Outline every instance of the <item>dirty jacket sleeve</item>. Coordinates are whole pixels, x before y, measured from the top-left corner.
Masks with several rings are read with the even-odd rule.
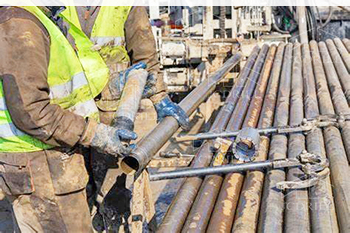
[[[84,118],[63,109],[57,105],[50,104],[49,93],[49,87],[47,82],[48,68],[50,54],[50,40],[47,32],[41,23],[29,13],[21,9],[11,7],[7,9],[0,9],[0,77],[3,83],[5,101],[13,122],[22,131],[48,144],[56,146],[73,146],[80,140],[86,125]]]
[[[163,79],[161,75],[158,74],[159,70],[159,63],[155,40],[146,10],[146,8],[141,6],[136,6],[131,9],[128,18],[125,23],[125,33],[126,47],[131,60],[131,63],[134,64],[142,61],[146,63],[148,72],[152,73],[157,76],[156,89],[156,93],[162,92],[166,90],[166,86]]]

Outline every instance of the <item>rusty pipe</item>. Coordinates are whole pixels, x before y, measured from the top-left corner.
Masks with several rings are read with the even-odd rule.
[[[131,174],[138,172],[145,168],[154,155],[169,139],[176,131],[179,127],[178,123],[174,117],[166,117],[149,133],[137,144],[137,148],[133,151],[131,155],[124,158],[121,162],[121,167],[124,173]],[[180,106],[188,115],[192,114],[195,110],[214,90],[217,83],[224,78],[229,71],[238,64],[242,56],[241,53],[238,52],[225,62],[223,66],[212,75],[205,80],[180,102]]]
[[[262,69],[267,70],[271,64],[271,59],[273,59],[272,52],[269,52],[269,57],[266,59],[269,49],[268,45],[264,45],[261,50],[258,58],[249,77],[249,81],[242,92],[243,93],[237,105],[237,110],[233,114],[226,130],[230,130],[231,131],[240,129],[244,122],[245,117],[251,117],[247,114],[252,114],[255,119],[256,120],[246,121],[246,126],[254,127],[253,123],[258,121],[259,114],[255,115],[251,113],[254,111],[260,111],[261,105],[257,109],[253,109],[257,106],[253,104],[251,109],[247,110],[257,84],[258,79],[262,87],[265,86],[268,78],[267,71],[260,74]],[[240,173],[232,173],[225,176],[219,193],[209,222],[207,232],[216,232],[223,231],[230,232],[234,216],[234,212],[236,208],[238,200],[238,195],[234,195],[240,192],[244,176]],[[228,202],[233,203],[229,207],[225,204]],[[257,89],[257,92],[261,94],[261,89]],[[264,68],[264,63],[268,64]]]
[[[188,214],[202,182],[202,177],[194,177],[192,178],[185,179],[178,191],[167,211],[161,223],[158,228],[157,232],[180,232]],[[242,91],[260,50],[258,46],[256,46],[249,57],[236,82],[225,102],[224,106],[220,110],[209,132],[220,132],[224,130],[230,118]],[[210,149],[213,143],[213,140],[208,140],[202,146],[192,162],[191,167],[204,167],[208,166],[211,160],[212,156]]]
[[[259,232],[282,232],[284,203],[284,193],[275,188],[277,183],[285,180],[285,173],[284,169],[275,169],[268,172],[265,177],[264,189],[262,199],[262,204],[260,213]],[[289,120],[289,103],[291,83],[292,67],[292,44],[288,44],[285,49],[281,74],[280,83],[277,102],[274,121],[274,127],[282,127],[287,125]],[[269,159],[285,159],[287,152],[287,144],[288,140],[285,135],[272,135],[269,154]]]
[[[333,39],[334,44],[335,44],[338,51],[341,56],[346,67],[348,72],[350,72],[350,55],[342,41],[338,38],[334,38],[336,39]]]
[[[321,58],[318,49],[316,41],[310,41],[310,49],[312,57],[312,65],[311,63],[307,45],[304,49],[307,57],[304,62],[306,66],[312,66],[314,71],[310,70],[310,74],[305,76],[306,77],[305,81],[309,85],[305,85],[305,96],[315,101],[305,101],[305,111],[306,117],[319,115],[321,108],[321,112],[334,113],[333,107],[331,103],[331,98],[328,90],[326,78]],[[334,202],[330,177],[328,177],[313,187],[310,188],[309,193],[309,197],[310,203],[309,207],[311,216],[311,228],[313,232],[339,232],[336,216]],[[307,142],[307,150],[311,153],[319,155],[323,158],[326,158],[323,135],[321,129],[316,129],[306,136]],[[323,104],[328,101],[327,105]]]
[[[320,41],[319,45],[319,49],[322,59],[328,82],[329,89],[331,93],[332,99],[334,104],[335,112],[340,115],[345,114],[350,114],[350,109],[346,97],[343,91],[335,69],[325,43]],[[350,122],[345,122],[341,130],[342,135],[344,140],[343,141],[348,159],[350,163]]]
[[[239,201],[236,213],[236,217],[232,231],[243,232],[256,232],[262,190],[264,178],[264,172],[260,171],[255,171],[253,172],[248,172],[245,179],[242,189],[242,193]],[[282,42],[278,47],[274,60],[269,83],[265,96],[264,103],[261,111],[261,115],[258,124],[258,128],[267,128],[272,126],[275,108],[277,91],[279,82],[282,61],[283,59],[283,54],[285,45]],[[267,154],[269,149],[270,137],[268,136],[260,136],[260,147],[256,161],[263,161],[267,159]]]
[[[348,38],[344,38],[343,40],[342,38],[342,41],[346,48],[349,53],[350,53],[350,40]]]
[[[334,43],[331,39],[327,39],[326,42],[327,47],[330,55],[332,59],[332,63],[333,63],[335,67],[344,92],[345,96],[347,99],[348,104],[350,104],[350,84],[349,79],[350,81],[350,75],[345,66],[340,55],[339,54],[336,47]]]
[[[342,232],[349,232],[350,228],[350,176],[349,165],[347,160],[342,138],[338,129],[332,125],[323,130],[323,134],[326,148],[327,155],[330,165],[331,179],[333,190],[336,213],[339,225],[339,230]],[[321,93],[319,87],[318,89],[320,105],[320,110],[321,114],[334,114],[334,109],[336,111],[342,109],[340,106],[346,103],[343,93],[337,90],[340,88],[338,83],[335,76],[330,76],[335,72],[332,72],[334,68],[332,64],[328,62],[330,58],[326,46],[323,41],[319,43],[319,53],[317,53],[316,47],[313,41],[312,48],[315,48],[313,55],[321,54],[323,65],[328,83],[329,88],[328,91],[331,94],[332,98],[326,95],[320,98]],[[336,229],[336,225],[332,227]],[[326,92],[325,87],[323,92]]]

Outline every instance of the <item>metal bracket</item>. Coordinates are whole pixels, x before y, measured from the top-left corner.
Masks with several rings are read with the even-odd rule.
[[[298,160],[302,170],[308,178],[304,180],[300,181],[285,181],[276,183],[276,188],[281,190],[292,189],[301,189],[310,187],[316,185],[319,181],[324,179],[328,176],[330,172],[328,167],[329,165],[327,158],[322,158],[321,156],[310,153],[305,150],[298,156],[297,160],[291,160],[291,166],[295,166],[295,164]],[[281,164],[277,164],[274,168],[281,167]],[[282,166],[285,167],[287,166]]]

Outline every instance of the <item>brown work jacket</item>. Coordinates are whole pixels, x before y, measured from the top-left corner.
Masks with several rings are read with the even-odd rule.
[[[91,136],[91,132],[85,133],[91,128],[84,118],[61,108],[57,105],[50,104],[49,91],[49,87],[47,81],[47,76],[50,54],[50,38],[47,31],[37,18],[28,12],[22,9],[14,7],[0,7],[0,78],[3,83],[4,93],[7,107],[9,111],[14,124],[22,131],[48,144],[63,148],[71,148],[78,144],[82,137]],[[144,7],[133,7],[125,24],[126,47],[131,59],[132,63],[143,61],[148,65],[149,72],[157,72],[159,67],[155,43],[146,11]],[[18,153],[14,154],[4,153],[0,153],[0,162],[18,163],[23,164],[27,153]],[[93,23],[89,22],[90,24],[82,24],[85,31],[89,34],[88,30],[91,30]],[[159,92],[164,90],[164,85],[160,84]],[[79,15],[81,15],[82,9],[78,9]],[[36,153],[46,153],[45,151],[35,152]],[[89,20],[96,19],[92,16]]]

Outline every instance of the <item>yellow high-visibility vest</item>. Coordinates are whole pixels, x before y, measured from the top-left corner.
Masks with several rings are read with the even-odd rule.
[[[125,63],[130,61],[127,51],[125,47],[125,37],[124,26],[127,19],[132,6],[101,6],[97,17],[92,29],[91,38],[90,38],[94,45],[94,48],[99,51],[100,54],[108,65],[109,64],[114,65],[120,63]],[[67,6],[65,10],[60,14],[73,23],[77,28],[81,29],[77,11],[75,6]]]
[[[98,109],[93,99],[103,90],[109,79],[109,69],[98,52],[92,49],[93,44],[80,29],[66,19],[66,22],[70,24],[69,32],[75,40],[77,51],[74,50],[66,38],[59,29],[38,7],[33,6],[21,7],[28,11],[38,18],[47,30],[50,36],[50,59],[48,69],[48,82],[50,90],[50,104],[57,104],[61,107],[84,117],[91,117],[98,120]],[[30,136],[18,129],[13,123],[6,105],[2,83],[0,81],[0,152],[27,152],[38,151],[52,147]]]

